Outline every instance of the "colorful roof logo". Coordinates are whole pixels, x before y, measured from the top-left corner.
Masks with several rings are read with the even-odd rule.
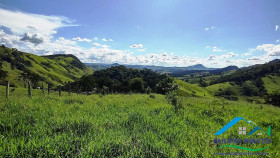
[[[232,120],[226,125],[213,135],[220,135],[222,134],[234,125],[241,120],[243,120],[251,126],[253,127],[253,130],[247,135],[251,135],[257,131],[260,130],[262,131],[269,136],[272,136],[271,130],[271,126],[269,126],[268,131],[269,132],[265,132],[262,128],[255,126],[257,125],[252,122],[253,121],[248,121],[242,117],[237,117]]]

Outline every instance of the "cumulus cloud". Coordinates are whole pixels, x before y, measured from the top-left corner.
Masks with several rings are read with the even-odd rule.
[[[141,44],[134,44],[129,47],[131,48],[143,48],[143,45]]]
[[[275,41],[275,43],[279,43],[280,41],[279,39]]]
[[[94,47],[98,47],[109,48],[110,46],[103,44],[105,45],[103,45],[99,43],[94,43],[92,44]]]
[[[251,57],[253,58],[249,58],[246,60],[253,61],[260,61],[261,59],[261,57]]]
[[[275,27],[275,31],[277,31],[279,29],[279,25],[276,25]]]
[[[180,56],[173,52],[170,53],[166,52],[150,53],[145,53],[145,55],[135,55],[129,50],[119,50],[113,49],[108,45],[97,43],[98,38],[97,37],[90,39],[78,37],[71,39],[67,39],[63,37],[53,38],[57,30],[62,27],[73,26],[73,21],[72,21],[65,17],[55,16],[49,16],[18,12],[11,11],[0,9],[0,18],[1,16],[0,26],[8,28],[11,31],[5,32],[0,29],[0,42],[11,48],[16,48],[22,51],[28,52],[39,55],[64,54],[71,54],[75,55],[83,62],[115,63],[116,62],[122,64],[139,64],[152,65],[175,66],[188,66],[198,64],[203,64],[209,67],[213,65],[216,67],[222,67],[230,65],[245,66],[250,64],[263,63],[268,61],[277,55],[279,55],[279,45],[262,45],[257,47],[257,50],[261,50],[267,52],[266,56],[244,59],[232,58],[238,56],[238,55],[232,52],[221,55],[212,55],[208,57],[199,57]],[[137,51],[147,51],[142,44],[134,44],[129,47],[133,48]],[[95,41],[90,48],[81,47],[78,43],[83,41],[88,42]],[[207,48],[212,49],[213,52],[219,52],[226,51],[216,46],[212,47],[208,46]],[[100,41],[114,41],[111,39],[106,39],[104,38]],[[213,29],[216,27],[210,27],[207,29]]]
[[[226,54],[224,54],[223,53],[222,58],[226,58],[235,57],[239,55],[234,53],[234,52],[230,52]]]
[[[224,50],[216,46],[210,47],[212,46],[207,46],[204,48],[211,48],[213,52],[225,52],[227,50]]]
[[[102,38],[102,41],[107,42],[108,41],[112,42],[113,40],[114,39],[110,39]]]
[[[102,45],[98,43],[96,43],[91,44],[95,47],[100,47]]]
[[[93,40],[86,38],[77,37],[75,38],[71,39],[77,41],[82,42],[91,42]]]
[[[253,54],[250,52],[248,52],[241,55],[242,56],[249,56]]]
[[[217,57],[214,55],[210,55],[208,58],[208,60],[215,60]]]
[[[41,36],[37,34],[30,35],[32,34],[29,33],[25,33],[23,37],[20,39],[23,41],[27,41],[32,43],[37,44],[43,43],[43,38],[38,36]]]
[[[75,26],[71,20],[65,17],[61,16],[50,16],[35,14],[28,13],[17,11],[12,11],[0,8],[0,16],[1,18],[0,22],[0,26],[3,26],[9,28],[14,34],[21,35],[27,32],[32,33],[30,34],[39,33],[43,35],[51,35],[55,34],[57,29],[62,27],[71,26]]]
[[[268,56],[280,56],[280,44],[276,45],[272,44],[265,44],[257,46],[257,50],[264,51],[266,52]]]

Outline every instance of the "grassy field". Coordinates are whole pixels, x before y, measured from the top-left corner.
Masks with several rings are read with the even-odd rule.
[[[254,104],[243,101],[232,102],[208,97],[182,97],[183,108],[176,114],[172,106],[168,103],[163,95],[132,94],[132,95],[127,94],[94,95],[89,96],[63,93],[61,98],[56,92],[45,96],[38,90],[33,90],[33,96],[31,100],[27,96],[27,89],[17,89],[11,95],[9,99],[5,99],[4,94],[4,87],[0,87],[0,157],[118,157],[213,157],[215,153],[226,152],[248,152],[239,149],[223,148],[216,149],[218,145],[213,143],[213,139],[218,137],[213,134],[235,117],[239,116],[253,121],[261,126],[266,131],[271,124],[273,134],[272,139],[272,143],[269,148],[263,151],[271,153],[268,157],[279,157],[280,146],[279,141],[280,135],[279,131],[280,113],[280,109],[269,105]],[[223,137],[239,137],[234,129],[227,132]],[[249,145],[246,147],[255,148],[261,148],[261,145]]]

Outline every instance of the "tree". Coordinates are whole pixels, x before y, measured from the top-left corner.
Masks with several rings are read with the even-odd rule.
[[[168,92],[165,97],[166,97],[167,101],[172,105],[173,105],[175,113],[178,114],[179,109],[183,108],[182,104],[182,100],[180,99],[179,98],[176,91],[173,90],[173,91]]]
[[[0,62],[0,79],[3,79],[7,77],[8,73],[5,71],[1,69],[2,67],[2,63]]]
[[[144,90],[144,87],[143,80],[140,78],[133,78],[130,82],[129,86],[131,91],[136,92],[140,92],[141,94]]]
[[[271,104],[275,106],[276,106],[280,107],[280,92],[275,91],[270,94],[267,94],[265,97],[265,99],[266,103]]]
[[[257,96],[258,94],[258,88],[251,82],[248,81],[242,84],[243,94],[247,96]]]
[[[199,81],[199,85],[202,87],[206,87],[207,85],[207,84],[204,79],[204,78],[201,77]]]
[[[159,82],[156,86],[156,92],[160,94],[167,94],[168,92],[175,91],[178,89],[178,85],[175,83],[174,83],[173,79],[167,76],[167,77]]]

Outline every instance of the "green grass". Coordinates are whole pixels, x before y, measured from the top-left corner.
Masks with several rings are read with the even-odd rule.
[[[207,97],[211,97],[207,90],[206,89],[193,84],[188,83],[178,79],[175,79],[176,85],[177,83],[179,87],[178,94],[180,96],[203,96],[205,95]]]
[[[268,75],[270,76],[264,77],[262,79],[264,83],[264,85],[268,93],[272,93],[274,91],[280,91],[280,85],[279,87],[280,83],[280,77],[278,76],[274,76]]]
[[[167,103],[165,96],[156,94],[154,99],[145,94],[134,94],[130,95],[118,94],[102,96],[100,95],[93,95],[89,96],[72,94],[71,96],[64,92],[60,98],[55,92],[45,96],[38,90],[32,90],[33,95],[32,99],[27,98],[27,89],[17,89],[13,92],[8,100],[4,98],[4,87],[0,87],[0,157],[118,157],[213,157],[215,152],[247,152],[239,149],[216,149],[217,145],[213,143],[213,139],[218,137],[212,135],[220,128],[235,117],[240,116],[253,121],[261,126],[265,131],[271,124],[273,134],[271,146],[263,152],[270,152],[270,157],[279,157],[280,146],[279,141],[279,136],[280,109],[269,105],[253,104],[243,101],[232,102],[213,98],[199,97],[182,97],[183,108],[178,114],[174,113],[173,107]],[[238,136],[235,129],[227,132],[223,137],[233,137]],[[255,148],[260,148],[262,145],[252,145],[246,147]]]
[[[240,86],[233,84],[233,85],[228,82],[226,82],[224,83],[217,84],[211,85],[206,87],[206,90],[209,91],[210,94],[214,95],[220,88],[224,90],[229,89],[236,95],[238,96],[242,96],[242,90]]]

